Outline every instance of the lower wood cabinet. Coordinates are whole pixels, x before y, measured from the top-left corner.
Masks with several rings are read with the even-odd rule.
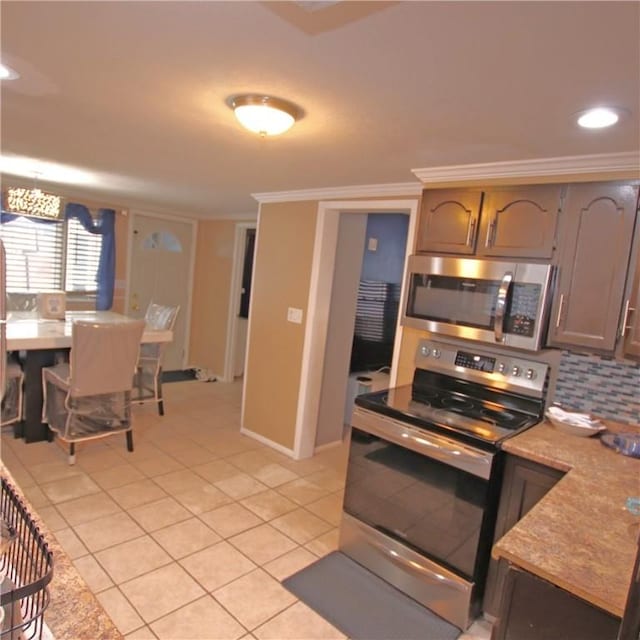
[[[494,542],[498,540],[510,529],[563,477],[564,473],[555,469],[512,455],[508,454],[505,464],[505,470],[496,523]],[[483,606],[484,612],[494,617],[498,615],[504,584],[508,569],[508,563],[504,560],[497,561],[492,559],[489,567]]]
[[[616,640],[621,620],[558,587],[514,566],[510,566],[505,580],[503,597],[497,619],[494,625],[491,640]]]

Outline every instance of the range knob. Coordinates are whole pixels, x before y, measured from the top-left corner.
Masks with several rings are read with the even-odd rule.
[[[506,367],[505,363],[504,362],[500,362],[498,365],[498,372],[501,373],[505,373]]]
[[[438,349],[433,349],[433,357],[437,359],[439,359],[441,356],[441,351]]]
[[[528,368],[526,372],[526,378],[530,380],[534,380],[536,378],[536,374],[537,375],[535,370],[531,368]]]
[[[426,357],[430,356],[431,352],[431,349],[427,346],[422,346],[420,351],[422,356]]]
[[[514,377],[519,377],[521,373],[521,370],[519,366],[513,366],[511,373]]]

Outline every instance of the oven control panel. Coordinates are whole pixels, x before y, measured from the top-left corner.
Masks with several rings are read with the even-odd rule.
[[[491,373],[495,370],[496,358],[485,356],[463,351],[457,351],[455,357],[455,365],[467,368]]]
[[[548,368],[547,364],[502,351],[493,353],[482,350],[459,348],[454,345],[430,340],[422,340],[418,346],[415,363],[417,367],[428,370],[432,370],[486,384],[509,388],[541,395],[546,380]]]

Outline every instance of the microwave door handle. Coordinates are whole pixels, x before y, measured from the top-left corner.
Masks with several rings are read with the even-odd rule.
[[[513,272],[505,272],[500,285],[496,298],[494,325],[495,342],[503,342],[504,338],[504,319],[508,296],[510,286],[512,282],[513,276]]]

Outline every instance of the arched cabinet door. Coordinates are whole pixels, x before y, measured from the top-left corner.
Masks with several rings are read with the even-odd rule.
[[[552,257],[555,241],[557,223],[563,186],[551,184],[547,185],[521,186],[502,189],[496,188],[485,192],[482,209],[481,224],[477,247],[478,255],[501,257],[548,259]]]
[[[562,347],[584,347],[601,352],[613,352],[618,334],[638,200],[638,186],[612,183],[587,183],[570,185],[564,207],[561,232],[562,244],[560,248],[558,282],[552,309],[549,345]]]
[[[471,190],[428,189],[423,192],[421,207],[420,225],[417,243],[417,252],[451,253],[469,255],[474,253],[483,192]]]

